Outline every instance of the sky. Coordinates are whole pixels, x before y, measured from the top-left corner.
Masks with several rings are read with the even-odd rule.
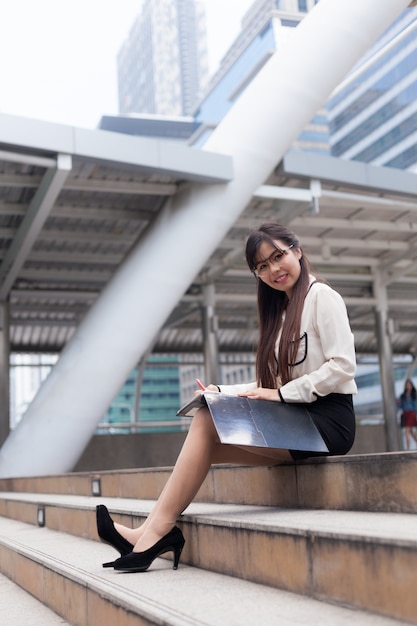
[[[116,56],[126,38],[133,22],[140,10],[141,0],[70,0],[3,0],[0,4],[0,112],[87,128],[96,128],[102,115],[118,115]],[[210,71],[214,72],[220,60],[240,30],[240,19],[254,0],[205,0],[209,63]]]

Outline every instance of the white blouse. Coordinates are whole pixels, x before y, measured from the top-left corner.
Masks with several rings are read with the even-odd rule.
[[[310,289],[306,296],[301,319],[301,338],[297,358],[292,371],[292,380],[282,386],[278,377],[277,387],[284,402],[313,402],[319,396],[325,396],[331,393],[356,394],[357,388],[354,379],[356,371],[356,363],[354,341],[347,314],[346,306],[340,294],[324,283],[314,282],[315,278],[311,275]],[[220,387],[222,392],[236,394],[257,388],[257,382],[239,385],[224,385]],[[277,351],[279,345],[280,333],[277,339]]]

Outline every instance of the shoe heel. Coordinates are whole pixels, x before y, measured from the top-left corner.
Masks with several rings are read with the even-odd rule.
[[[114,569],[117,571],[143,572],[147,570],[156,558],[168,552],[174,552],[173,565],[173,569],[177,570],[182,550],[185,544],[185,540],[182,533],[178,527],[173,527],[170,532],[163,537],[152,546],[143,552],[133,552],[121,557],[114,562]]]
[[[181,555],[184,545],[184,540],[181,544],[174,547],[174,555],[173,566],[173,570],[177,570],[178,568]]]

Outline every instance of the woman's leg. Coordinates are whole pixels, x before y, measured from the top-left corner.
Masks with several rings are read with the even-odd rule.
[[[269,465],[274,464],[278,461],[291,461],[292,457],[287,450],[268,450],[268,456],[259,453],[259,448],[242,448],[221,444],[209,413],[207,409],[200,409],[194,417],[184,444],[171,474],[152,511],[145,522],[139,528],[133,529],[117,524],[115,526],[119,533],[136,546],[134,551],[144,551],[150,547],[174,526],[178,517],[191,502],[205,479],[212,464],[229,463],[251,465]]]
[[[411,428],[407,427],[405,429],[405,436],[406,446],[406,450],[410,450],[410,434]]]

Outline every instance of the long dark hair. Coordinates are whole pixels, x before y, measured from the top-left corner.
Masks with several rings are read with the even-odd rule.
[[[401,394],[401,398],[403,398],[406,396],[407,392],[407,383],[410,383],[411,387],[411,391],[410,395],[413,400],[416,400],[417,394],[416,389],[411,379],[408,379],[405,381],[403,393]]]
[[[302,254],[300,260],[301,273],[293,289],[291,300],[289,300],[285,292],[271,288],[260,279],[257,279],[258,285],[258,310],[260,329],[256,361],[256,371],[258,384],[265,388],[275,388],[278,374],[283,385],[290,380],[292,367],[296,362],[300,339],[301,316],[304,304],[304,300],[309,288],[311,266],[301,247],[298,237],[284,226],[274,223],[266,223],[250,233],[246,245],[246,259],[249,269],[253,272],[259,259],[258,255],[261,244],[265,241],[277,249],[276,241],[278,240],[295,249],[300,249]],[[275,352],[276,339],[282,325],[282,331],[277,360]],[[287,312],[283,323],[283,312]]]

